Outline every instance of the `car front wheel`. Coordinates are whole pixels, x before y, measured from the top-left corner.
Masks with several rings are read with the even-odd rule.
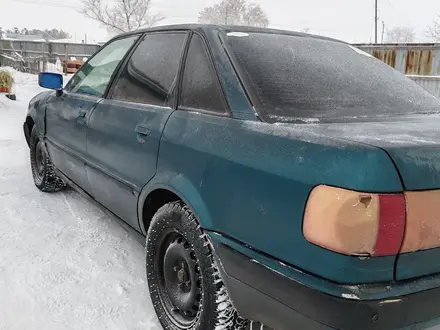
[[[199,225],[196,219],[188,207],[181,201],[166,204],[160,208],[153,218],[147,235],[146,250],[146,263],[148,283],[151,297],[159,320],[165,330],[238,330],[245,329],[247,322],[240,318],[232,304],[222,280],[214,258],[208,238]]]
[[[53,166],[41,139],[40,138],[37,132],[36,126],[34,126],[31,132],[30,141],[30,155],[31,167],[33,178],[35,184],[41,191],[48,192],[55,192],[60,190],[64,188],[65,184],[62,179],[58,177],[54,171]]]

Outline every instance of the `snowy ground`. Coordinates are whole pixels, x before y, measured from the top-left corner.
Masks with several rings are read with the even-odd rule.
[[[118,221],[109,217],[72,190],[54,194],[43,194],[33,185],[29,163],[29,151],[23,136],[22,127],[29,99],[41,90],[37,85],[37,76],[20,73],[15,73],[17,101],[13,102],[0,93],[0,306],[0,329],[11,330],[43,329],[48,330],[79,329],[131,329],[160,330],[148,293],[144,264],[144,249],[139,236]]]

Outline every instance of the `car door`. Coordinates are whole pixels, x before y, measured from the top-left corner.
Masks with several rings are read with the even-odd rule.
[[[184,176],[186,182],[190,182],[209,209],[210,214],[215,223],[203,224],[210,229],[225,229],[225,233],[242,223],[242,219],[236,217],[230,218],[222,214],[234,214],[234,210],[229,210],[232,203],[238,203],[242,198],[235,198],[237,193],[227,188],[237,185],[228,178],[238,173],[234,180],[240,181],[247,178],[239,176],[244,173],[234,162],[235,155],[230,153],[234,150],[239,150],[243,145],[240,140],[239,129],[244,121],[231,119],[231,110],[217,73],[221,68],[215,66],[209,48],[202,35],[194,33],[189,44],[184,68],[181,81],[177,110],[172,113],[168,120],[162,136],[158,159],[158,176],[169,178],[169,184],[173,185],[176,177]],[[239,157],[246,158],[246,148],[242,148],[244,153]]]
[[[87,117],[103,96],[118,66],[128,51],[140,35],[118,39],[105,46],[84,65],[72,78],[61,95],[57,95],[46,107],[46,130],[45,135],[49,152],[54,165],[70,179],[85,190],[90,192],[85,166]]]
[[[93,195],[95,199],[135,228],[139,228],[137,212],[137,200],[141,189],[154,175],[156,171],[157,155],[162,131],[169,116],[174,110],[172,95],[176,85],[181,59],[188,32],[157,32],[146,34],[121,69],[110,90],[108,97],[96,106],[88,121],[86,169]]]

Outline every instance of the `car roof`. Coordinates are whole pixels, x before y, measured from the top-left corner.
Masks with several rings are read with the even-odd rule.
[[[305,33],[286,30],[266,28],[245,26],[233,25],[225,25],[203,24],[180,24],[176,25],[167,25],[141,29],[126,33],[121,34],[116,37],[127,36],[140,33],[155,32],[171,31],[182,30],[200,30],[208,32],[213,30],[224,31],[231,31],[238,32],[278,34],[288,35],[301,37],[305,37],[323,40],[332,41],[342,43],[346,43],[336,39],[309,34]]]

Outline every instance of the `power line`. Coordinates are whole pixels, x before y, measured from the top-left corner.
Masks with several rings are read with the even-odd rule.
[[[78,7],[71,6],[69,5],[65,5],[53,2],[47,1],[26,0],[25,0],[10,0],[8,1],[26,3],[31,4],[47,6],[59,7],[63,8],[78,9]]]
[[[408,24],[406,23],[411,22],[410,18],[409,20],[406,14],[402,14],[401,9],[401,7],[397,6],[394,4],[393,4],[391,0],[388,0],[388,4],[392,7],[393,11],[393,14],[397,14],[397,15],[401,21],[405,24]]]
[[[65,8],[73,9],[78,10],[81,8],[75,6],[67,5],[62,4],[45,0],[41,1],[37,0],[10,0],[8,1],[24,3],[35,5],[52,6],[54,7]],[[194,19],[197,15],[186,14],[186,15],[182,14],[181,15],[177,15],[167,16],[164,18],[168,19],[179,18],[183,18]]]

